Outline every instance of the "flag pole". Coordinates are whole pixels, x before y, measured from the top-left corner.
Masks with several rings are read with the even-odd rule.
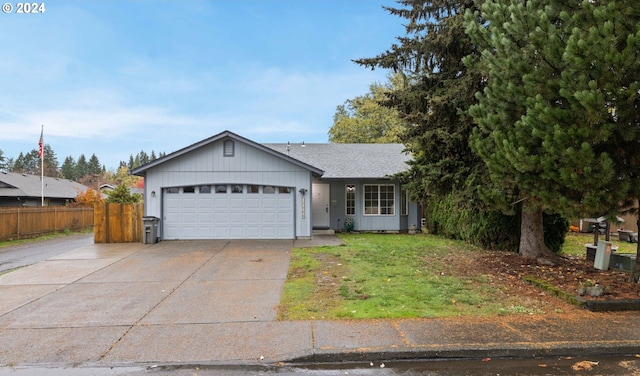
[[[44,207],[44,149],[43,132],[43,128],[44,126],[42,124],[41,133],[41,134],[39,142],[39,151],[41,163],[41,206]]]

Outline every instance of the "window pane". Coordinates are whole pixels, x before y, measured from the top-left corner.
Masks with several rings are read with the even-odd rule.
[[[195,187],[193,186],[186,186],[188,187],[183,187],[183,193],[195,193]]]
[[[232,188],[231,192],[234,193],[242,193],[243,191],[243,186],[241,185],[233,185]]]
[[[179,193],[179,188],[175,187],[171,187],[173,188],[167,188],[166,191],[168,194],[175,194]]]
[[[251,194],[259,193],[259,186],[253,185],[249,185],[251,186],[247,186],[247,193],[253,193]]]
[[[216,188],[216,193],[227,193],[227,186],[225,185],[217,185]]]
[[[390,185],[384,185],[379,187],[380,189],[380,214],[385,215],[393,215],[395,212],[394,208],[395,204],[394,195],[394,186]]]
[[[356,212],[355,205],[356,198],[355,191],[355,185],[347,185],[346,188],[346,215],[356,215],[355,210]]]
[[[264,186],[263,189],[263,193],[266,194],[271,194],[275,193],[275,188],[272,186]]]
[[[289,193],[291,192],[291,188],[289,187],[279,187],[279,193]]]
[[[207,194],[211,193],[211,186],[207,185],[204,185],[199,187],[199,193],[203,194]]]
[[[379,214],[379,201],[378,186],[370,185],[364,185],[364,214],[371,215],[375,215]]]

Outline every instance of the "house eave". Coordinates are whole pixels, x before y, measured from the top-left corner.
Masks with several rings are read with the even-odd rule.
[[[147,171],[152,168],[193,151],[202,147],[218,141],[227,138],[250,145],[262,151],[281,158],[306,169],[315,174],[322,176],[324,171],[316,167],[303,162],[260,144],[238,135],[232,132],[227,130],[204,140],[198,142],[141,166],[134,169],[129,173],[132,175],[141,176],[145,176]]]

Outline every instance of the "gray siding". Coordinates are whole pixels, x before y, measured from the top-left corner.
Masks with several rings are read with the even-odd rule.
[[[412,215],[416,217],[417,210],[414,205],[410,203],[409,208],[409,215],[401,215],[400,205],[401,205],[400,183],[387,180],[331,180],[330,228],[341,231],[346,217],[346,184],[356,184],[356,212],[355,216],[351,216],[354,220],[354,230],[361,231],[406,231],[412,223],[419,227],[419,223],[415,224],[415,218],[411,219]],[[364,186],[370,184],[394,184],[395,215],[364,215]]]
[[[311,237],[310,214],[302,218],[300,208],[300,189],[311,189],[311,171],[271,154],[239,141],[235,141],[234,157],[223,157],[223,139],[222,139],[172,159],[153,167],[146,171],[145,184],[145,215],[161,217],[162,209],[162,189],[168,187],[211,184],[245,184],[283,186],[294,188],[296,211],[296,237]],[[156,192],[155,197],[150,192]]]

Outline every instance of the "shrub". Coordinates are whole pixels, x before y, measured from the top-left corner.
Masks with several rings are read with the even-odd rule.
[[[141,195],[137,193],[131,193],[129,188],[125,184],[121,184],[112,191],[108,193],[108,198],[107,196],[106,202],[111,203],[139,203],[142,199]]]
[[[518,211],[513,215],[506,215],[499,211],[484,211],[473,207],[452,193],[436,200],[432,200],[425,209],[426,226],[429,232],[450,238],[460,240],[486,248],[500,250],[509,250],[514,251],[518,249],[520,233],[520,212]],[[559,214],[544,214],[544,235],[545,243],[553,252],[557,252],[561,249],[564,239],[569,227],[568,221]]]

